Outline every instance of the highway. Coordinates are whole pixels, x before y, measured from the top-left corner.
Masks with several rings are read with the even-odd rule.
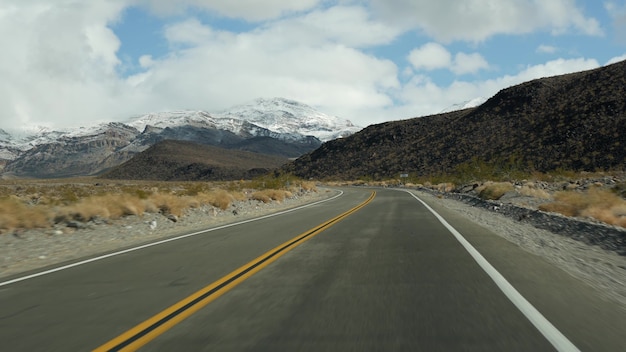
[[[422,204],[418,193],[389,189],[344,188],[341,196],[332,200],[276,216],[209,231],[165,243],[115,255],[30,278],[12,277],[0,282],[0,351],[103,351],[116,350],[169,351],[595,351],[625,351],[626,312],[581,281],[472,222],[431,202]]]

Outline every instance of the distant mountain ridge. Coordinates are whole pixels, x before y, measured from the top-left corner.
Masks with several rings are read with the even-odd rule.
[[[136,155],[132,158],[102,175],[103,178],[112,179],[152,180],[171,181],[207,181],[248,179],[265,174],[286,163],[288,159],[281,157],[238,150],[226,150],[221,148],[184,141],[170,140],[164,140],[153,145],[146,150]]]
[[[301,177],[324,179],[393,178],[402,173],[417,175],[433,175],[452,172],[462,166],[473,167],[472,162],[501,163],[527,170],[548,171],[560,168],[569,170],[588,171],[613,169],[626,170],[626,60],[618,63],[593,70],[535,80],[504,89],[478,107],[430,116],[369,126],[356,134],[326,143],[316,150],[285,166],[283,170]]]
[[[281,98],[257,100],[262,105],[255,109],[255,103],[246,105],[246,110],[241,106],[215,115],[202,111],[180,111],[153,113],[135,117],[123,123],[119,122],[105,123],[94,126],[61,130],[39,129],[36,133],[17,136],[0,130],[0,170],[5,176],[32,177],[64,177],[97,174],[128,160],[134,155],[163,140],[180,140],[230,149],[236,149],[295,158],[320,146],[322,141],[315,136],[316,132],[324,139],[347,135],[361,129],[347,121],[321,113],[304,104]],[[264,119],[272,120],[264,123]]]

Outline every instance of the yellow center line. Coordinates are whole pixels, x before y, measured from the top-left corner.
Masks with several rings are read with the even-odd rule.
[[[250,277],[289,251],[364,207],[374,199],[377,192],[373,192],[367,200],[342,214],[319,225],[278,246],[200,290],[141,323],[94,350],[95,352],[110,351],[135,351],[171,328]]]

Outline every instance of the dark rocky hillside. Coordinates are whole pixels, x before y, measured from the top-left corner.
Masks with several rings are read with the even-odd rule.
[[[430,175],[452,172],[461,165],[475,161],[505,164],[518,169],[544,171],[559,169],[588,171],[626,168],[626,61],[594,70],[535,80],[505,89],[477,108],[424,117],[373,125],[347,138],[327,142],[316,150],[287,165],[282,169],[301,177],[327,179],[385,178],[396,177],[401,173],[410,173],[414,175]]]
[[[157,180],[169,181],[218,180],[229,180],[248,179],[265,174],[287,162],[287,158],[236,150],[229,150],[217,147],[198,144],[184,141],[164,140],[152,146],[146,150],[136,155],[128,161],[114,168],[100,177],[110,179]]]

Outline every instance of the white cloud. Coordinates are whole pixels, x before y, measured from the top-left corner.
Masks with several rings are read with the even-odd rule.
[[[149,68],[154,65],[154,61],[151,55],[143,55],[139,58],[138,62],[139,60],[140,67],[144,68]]]
[[[160,15],[180,15],[190,8],[201,9],[217,13],[217,14],[233,18],[239,18],[251,21],[260,21],[278,18],[284,15],[309,10],[319,4],[323,0],[301,0],[295,1],[273,0],[239,0],[235,1],[213,0],[180,0],[176,1],[168,0],[137,0],[142,4],[146,5]]]
[[[558,50],[558,48],[553,46],[547,45],[543,45],[538,46],[536,50],[537,53],[549,54],[553,54],[557,52]]]
[[[626,60],[626,54],[620,56],[611,58],[605,65],[608,65],[620,62]]]
[[[373,20],[365,8],[354,6],[337,6],[314,11],[302,16],[273,22],[266,28],[265,34],[268,40],[278,37],[280,41],[290,40],[295,43],[315,45],[321,41],[325,42],[329,41],[356,48],[360,48],[391,43],[401,32],[397,27],[385,25],[381,22]]]
[[[0,34],[3,52],[0,56],[0,115],[4,123],[20,126],[30,123],[40,123],[55,121],[65,124],[74,123],[81,118],[88,119],[93,118],[101,111],[108,111],[108,105],[118,92],[116,69],[120,63],[116,55],[121,42],[107,26],[108,22],[116,21],[123,7],[120,3],[100,1],[79,2],[68,0],[60,0],[51,5],[46,1],[15,1],[0,4]]]
[[[538,30],[546,30],[558,35],[573,29],[588,35],[602,35],[603,32],[598,21],[593,18],[587,18],[573,0],[556,0],[546,1],[526,0],[510,1],[476,0],[459,1],[453,0],[370,0],[373,8],[379,16],[390,23],[394,23],[408,29],[413,28],[424,32],[438,41],[447,42],[458,40],[477,42],[483,41],[498,34],[521,34],[528,33]]]
[[[397,119],[434,114],[452,106],[479,97],[489,98],[502,89],[518,84],[535,79],[591,69],[599,67],[599,63],[592,59],[578,58],[580,59],[559,59],[550,61],[543,64],[528,66],[514,75],[505,75],[494,79],[473,81],[467,81],[457,80],[446,86],[439,86],[426,75],[417,75],[400,90],[395,97],[400,103],[377,114],[381,116]]]
[[[527,67],[515,76],[505,76],[500,80],[509,85],[517,84],[539,78],[548,77],[598,68],[600,65],[597,60],[593,59],[578,58],[576,59],[561,59],[552,60],[544,64],[535,65]]]
[[[613,28],[616,39],[622,43],[626,43],[626,39],[623,34],[626,30],[626,4],[622,3],[621,4],[615,1],[608,1],[603,4],[608,14],[611,18],[613,22]]]
[[[469,54],[461,52],[457,53],[453,59],[451,54],[445,47],[440,44],[431,42],[412,50],[409,54],[407,59],[415,69],[429,71],[439,69],[448,69],[458,75],[474,73],[484,69],[489,69],[489,64],[480,53],[473,53]]]
[[[81,2],[59,0],[53,7],[43,0],[14,0],[12,7],[0,5],[0,34],[3,45],[3,53],[0,58],[0,104],[1,128],[28,124],[51,125],[59,127],[89,124],[96,120],[109,121],[151,111],[189,108],[216,111],[254,98],[280,96],[303,101],[331,112],[340,112],[352,117],[354,109],[379,109],[393,103],[385,91],[399,89],[398,70],[393,62],[367,54],[357,48],[389,43],[399,34],[398,30],[372,20],[362,7],[335,7],[313,11],[298,17],[274,20],[245,33],[232,33],[214,29],[191,17],[164,27],[164,35],[170,46],[170,52],[160,58],[144,55],[138,58],[138,66],[144,71],[128,77],[120,76],[121,63],[116,55],[121,43],[108,26],[119,19],[125,7],[123,2],[100,0]],[[281,1],[275,8],[284,10],[292,7]]]
[[[273,27],[248,33],[203,37],[208,40],[195,46],[178,51],[164,59],[157,61],[151,71],[130,79],[140,88],[152,93],[150,109],[166,108],[161,101],[173,101],[186,108],[205,108],[220,109],[262,96],[268,97],[279,96],[301,100],[319,106],[353,107],[357,106],[378,107],[390,104],[390,99],[378,91],[398,87],[397,68],[391,61],[378,59],[341,44],[324,40],[322,32],[316,40],[318,45],[312,46],[307,42],[293,42],[290,36],[283,38],[267,34],[279,30],[280,22]],[[177,38],[186,37],[179,31],[180,27],[174,25]],[[207,27],[201,33],[215,32]],[[192,32],[197,33],[199,28],[194,27]]]
[[[423,45],[422,47],[414,49],[409,53],[408,60],[417,70],[431,70],[445,68],[449,68],[452,63],[452,56],[448,50],[440,44],[431,42]]]
[[[165,38],[171,43],[177,43],[193,45],[197,45],[213,39],[215,34],[212,29],[203,25],[199,20],[192,18],[184,21],[167,26],[165,30]]]
[[[438,2],[390,0],[388,8],[395,11],[402,5],[408,10],[416,2],[425,14],[411,14],[398,19],[411,24],[404,27],[371,15],[364,6],[314,6],[326,0],[297,2],[248,0],[250,6],[235,6],[232,2],[220,1],[184,0],[181,7],[192,6],[216,13],[252,21],[269,19],[248,32],[234,33],[213,28],[192,17],[182,16],[180,21],[164,27],[163,32],[169,52],[159,57],[147,54],[138,58],[136,63],[143,71],[128,77],[121,77],[122,65],[118,56],[120,41],[108,26],[118,20],[128,4],[144,4],[163,14],[180,13],[170,0],[56,0],[52,6],[47,0],[4,0],[0,7],[0,40],[3,52],[0,58],[0,128],[30,124],[51,124],[57,127],[89,124],[95,120],[124,119],[133,114],[164,110],[189,108],[216,111],[254,98],[279,96],[299,100],[315,106],[326,112],[353,119],[355,123],[363,124],[438,112],[451,105],[480,96],[490,96],[502,88],[525,80],[599,66],[594,60],[557,60],[524,69],[517,74],[486,81],[457,81],[445,86],[438,85],[425,75],[429,70],[446,69],[458,75],[474,74],[491,67],[480,53],[451,52],[439,43],[429,43],[410,52],[407,58],[411,65],[400,71],[394,62],[374,55],[378,46],[392,45],[406,28],[420,28],[438,38],[480,40],[499,33],[542,28],[550,30],[575,28],[581,32],[584,21],[549,22],[532,19],[527,28],[512,21],[512,27],[494,24],[495,19],[479,17],[470,10],[482,2],[475,0],[467,2],[469,14],[479,21],[474,30],[461,19],[458,25],[451,19],[444,19],[455,28],[446,29],[436,23]],[[494,2],[494,9],[484,11],[491,15],[503,10],[502,22],[517,17]],[[544,8],[542,4],[521,2],[516,7]],[[427,16],[421,24],[414,22],[414,16]],[[580,11],[573,7],[566,13],[575,14]]]
[[[454,64],[451,69],[455,74],[460,75],[474,73],[476,73],[481,70],[488,69],[489,65],[487,61],[478,53],[467,54],[461,52],[456,54]]]

